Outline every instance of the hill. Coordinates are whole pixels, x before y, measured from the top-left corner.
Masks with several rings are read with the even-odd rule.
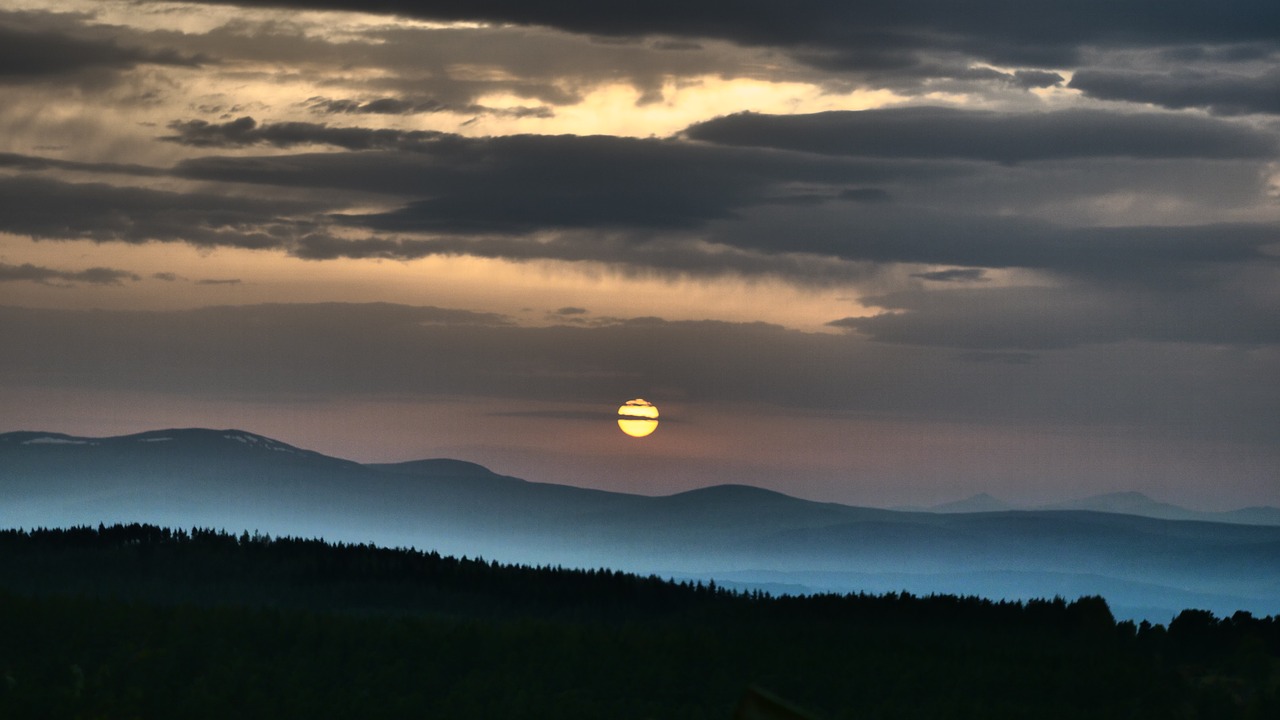
[[[453,459],[364,465],[311,452],[244,431],[184,429],[110,438],[79,438],[49,433],[0,434],[0,527],[51,527],[144,521],[174,527],[211,527],[425,549],[527,564],[593,567],[731,581],[738,587],[786,587],[805,592],[889,590],[962,592],[997,599],[1099,595],[1111,598],[1117,615],[1166,622],[1184,608],[1197,606],[1226,616],[1240,609],[1262,615],[1280,613],[1280,527],[1169,520],[1090,510],[1053,510],[939,513],[895,511],[812,502],[757,488],[721,485],[665,497],[650,497],[523,481]]]
[[[1019,507],[982,492],[964,499],[926,507],[914,506],[902,506],[893,509],[905,511],[945,513],[993,512],[1012,510],[1081,510],[1122,514],[1164,519],[1256,525],[1280,525],[1280,508],[1265,506],[1255,506],[1226,511],[1209,511],[1195,510],[1155,500],[1139,492],[1128,491],[1094,495],[1067,501],[1031,506]]]

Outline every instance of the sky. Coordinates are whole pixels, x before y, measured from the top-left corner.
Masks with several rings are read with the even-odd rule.
[[[1211,511],[1280,502],[1280,10],[1273,0],[842,1],[637,3],[417,0],[299,0],[203,2],[0,0],[0,428],[104,436],[171,427],[238,428],[362,463],[451,456],[530,480],[660,495],[718,483],[748,483],[811,499],[874,506],[932,505],[986,492],[1013,503],[1040,504],[1123,490]],[[618,432],[616,407],[639,396],[661,409],[659,430],[640,440]]]

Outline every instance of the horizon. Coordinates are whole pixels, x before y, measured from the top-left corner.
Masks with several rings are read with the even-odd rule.
[[[1083,496],[1065,496],[1049,502],[1032,505],[1011,502],[981,490],[973,494],[927,506],[905,505],[884,506],[870,505],[864,507],[901,512],[981,512],[1081,510],[1143,515],[1116,509],[1099,509],[1091,507],[1068,507],[1080,503],[1120,498],[1132,498],[1194,512],[1211,514],[1241,510],[1275,508],[1267,505],[1244,506],[1223,510],[1177,505],[1135,490],[1120,490]],[[219,434],[238,433],[255,436],[274,443],[281,443],[302,451],[319,454],[325,457],[370,466],[436,461],[459,462],[477,467],[487,472],[524,481],[587,489],[600,489],[551,481],[533,481],[511,473],[503,472],[464,458],[442,457],[427,457],[393,461],[360,461],[283,441],[279,439],[241,428],[174,427],[153,429],[120,435],[104,436],[88,436],[42,430],[21,430],[0,432],[0,436],[19,434],[29,434],[37,436],[56,436],[74,441],[120,440],[143,435],[162,435],[166,433],[203,432]],[[790,494],[773,488],[741,483],[717,483],[662,494],[613,490],[604,491],[652,497],[667,497],[711,489],[729,487],[743,487],[781,493],[790,497],[811,502],[831,502]],[[995,510],[954,510],[953,506],[960,506],[972,500],[992,500],[1005,507]],[[36,437],[21,444],[61,444],[57,442],[42,443],[40,437]]]
[[[417,2],[334,0],[8,0],[0,15],[0,187],[0,429],[111,437],[165,427],[250,427],[254,433],[360,463],[455,458],[528,480],[655,496],[734,482],[812,500],[870,507],[935,506],[985,493],[1027,507],[1124,491],[1207,512],[1280,503],[1280,108],[1276,99],[1280,14],[1274,3],[1246,0],[1207,13],[1199,4],[1119,0],[1081,12],[1075,3],[882,3],[630,8]],[[661,411],[654,434],[635,438],[618,431],[617,408],[639,397]]]
[[[516,562],[728,580],[753,587],[788,586],[796,593],[912,591],[1003,599],[1102,596],[1128,619],[1166,620],[1185,608],[1201,608],[1226,616],[1240,610],[1272,616],[1279,606],[1280,507],[1205,513],[1126,495],[1069,501],[1058,507],[990,511],[990,507],[911,509],[817,502],[752,485],[718,485],[669,494],[626,494],[566,484],[529,482],[451,459],[390,464],[362,464],[295,447],[240,430],[172,429],[107,439],[0,434],[0,484],[6,493],[0,511],[9,527],[72,527],[144,522],[170,527],[204,527],[420,549]]]

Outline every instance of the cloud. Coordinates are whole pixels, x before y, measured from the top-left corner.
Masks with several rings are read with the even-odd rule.
[[[213,286],[216,285],[237,285],[243,281],[237,278],[215,279],[205,278],[192,281],[197,285]],[[189,279],[172,272],[159,272],[152,274],[151,278],[167,282],[185,281]]]
[[[339,221],[384,232],[477,233],[525,234],[548,228],[695,228],[710,220],[731,217],[737,207],[787,200],[790,194],[781,186],[787,182],[882,179],[896,173],[885,165],[781,157],[764,153],[692,145],[672,140],[536,135],[472,138],[435,132],[332,127],[313,123],[258,124],[249,116],[225,123],[179,122],[170,125],[178,134],[161,139],[199,147],[265,144],[281,147],[324,143],[349,150],[389,152],[378,156],[321,154],[274,158],[201,158],[180,162],[174,173],[191,178],[286,185],[338,187],[399,194],[411,191],[425,197],[388,212],[335,216]],[[862,187],[838,191],[846,199],[866,202],[884,199],[888,194],[877,188]],[[325,257],[317,248],[323,238],[314,238],[308,257]],[[392,242],[380,240],[365,245],[388,250]],[[409,155],[390,154],[392,150],[409,151]]]
[[[350,239],[319,233],[309,234],[298,239],[291,253],[301,258],[317,260],[373,258],[407,260],[432,256],[468,256],[504,259],[514,261],[551,260],[571,262],[597,262],[609,265],[625,275],[704,278],[728,275],[776,277],[810,286],[826,286],[851,283],[875,276],[880,270],[872,265],[801,253],[768,253],[724,247],[707,247],[689,238],[633,238],[626,234],[581,231],[540,234],[534,238],[519,236],[444,237],[427,240],[386,238]]]
[[[848,188],[840,191],[838,195],[839,199],[855,202],[882,202],[890,200],[892,195],[883,188]]]
[[[736,188],[779,182],[869,185],[904,177],[939,178],[966,172],[962,167],[815,157],[653,138],[645,139],[606,136],[516,135],[475,138],[436,132],[407,145],[393,135],[387,142],[399,149],[411,149],[413,153],[315,153],[278,157],[209,157],[184,160],[173,169],[176,175],[198,179],[316,187],[361,188],[402,195],[407,187],[423,187],[422,195],[458,188],[471,189],[476,181],[488,187],[524,186],[526,192],[537,191],[532,179],[567,190],[572,182],[588,186],[605,182],[610,188],[643,189],[648,182],[678,183],[684,175],[699,181],[718,180]],[[299,134],[278,142],[321,143],[332,128],[314,123],[289,124]],[[340,128],[353,136],[353,149],[377,143],[378,131],[364,128]],[[253,131],[246,139],[252,142],[272,142]],[[513,181],[503,181],[511,173],[517,174]]]
[[[408,115],[446,112],[475,115],[488,115],[507,118],[539,118],[544,119],[554,117],[554,110],[547,106],[496,108],[475,104],[454,104],[442,102],[434,98],[412,99],[385,97],[364,101],[352,99],[336,99],[316,97],[308,100],[306,104],[311,111],[319,114],[342,115]]]
[[[1218,115],[1235,115],[1251,113],[1280,114],[1280,70],[1272,70],[1254,75],[1216,71],[1196,71],[1154,72],[1123,70],[1106,70],[1087,68],[1076,72],[1068,86],[1094,98],[1152,104],[1174,109],[1202,108]]]
[[[101,174],[111,173],[144,177],[156,177],[168,174],[168,170],[133,164],[84,162],[12,153],[0,153],[0,167],[10,168],[27,171],[58,170],[65,170]]]
[[[285,148],[313,144],[329,145],[349,150],[413,150],[444,137],[443,132],[334,127],[323,124],[299,122],[270,123],[261,125],[252,117],[245,116],[225,123],[212,123],[202,120],[174,121],[168,126],[176,135],[160,136],[160,140],[196,147],[239,147],[259,144]]]
[[[1280,327],[1274,320],[1274,308],[1263,285],[1244,292],[1233,289],[1198,289],[1194,292],[1102,289],[1085,287],[1016,287],[930,291],[905,291],[861,299],[863,303],[884,308],[889,312],[865,317],[849,317],[829,322],[830,326],[853,330],[878,342],[980,350],[1034,350],[1057,349],[1093,344],[1139,341],[1255,346],[1280,344]]]
[[[586,326],[522,327],[501,316],[444,308],[326,303],[221,307],[159,312],[64,310],[0,307],[0,336],[26,338],[0,355],[0,376],[13,385],[151,393],[255,402],[394,398],[400,402],[441,398],[501,398],[516,412],[523,401],[565,403],[575,414],[585,406],[615,407],[619,398],[639,396],[689,405],[750,402],[752,407],[913,420],[945,419],[1012,423],[1139,422],[1148,427],[1193,433],[1210,417],[1219,433],[1274,442],[1278,416],[1274,376],[1280,369],[1280,349],[1225,352],[1216,346],[1131,342],[1036,350],[1036,362],[1020,362],[1029,349],[964,348],[990,354],[982,356],[865,340],[855,335],[801,333],[766,324],[643,318]],[[1089,312],[1107,303],[1072,301],[1069,307]],[[939,304],[976,302],[948,297]],[[990,303],[1012,300],[995,294]]]
[[[234,0],[235,4],[353,10],[428,19],[546,26],[588,35],[621,38],[660,36],[688,39],[716,38],[744,45],[786,48],[811,62],[847,69],[871,70],[907,65],[928,51],[965,52],[995,64],[1065,67],[1075,64],[1083,47],[1156,47],[1209,39],[1222,44],[1274,40],[1271,29],[1280,24],[1280,10],[1267,0],[1237,0],[1211,7],[1198,3],[1170,3],[1153,0],[1119,0],[1087,3],[1061,0],[1022,4],[988,0],[959,4],[920,0],[875,0],[853,4],[831,0],[800,0],[790,3],[684,3],[657,7],[603,5],[582,0],[549,4],[504,0],[480,4],[451,0],[423,3],[412,0],[260,0]]]
[[[262,394],[272,397],[367,394],[521,396],[577,400],[594,396],[627,397],[638,392],[635,382],[689,385],[689,375],[708,393],[727,382],[723,372],[701,362],[690,368],[681,367],[704,344],[718,337],[745,347],[716,352],[744,353],[774,368],[786,354],[775,340],[802,336],[774,326],[709,322],[669,323],[654,319],[623,321],[588,329],[560,325],[546,328],[520,328],[503,316],[442,308],[331,304],[222,307],[170,312],[109,312],[96,324],[91,313],[9,308],[0,310],[0,331],[28,333],[32,346],[0,359],[4,376],[40,371],[39,365],[64,351],[90,352],[60,361],[51,377],[65,373],[93,383],[205,393]],[[198,346],[206,349],[196,368],[168,361]],[[835,336],[819,336],[816,343],[840,354],[849,340]],[[189,382],[190,372],[200,372],[204,380],[196,387]],[[647,344],[652,349],[641,356],[633,348]],[[766,371],[744,368],[736,372],[755,375]]]
[[[589,312],[586,308],[574,307],[569,306],[560,308],[555,311],[555,315],[566,316],[573,316],[586,314]]]
[[[850,158],[673,140],[526,135],[497,138],[465,138],[443,135],[408,152],[333,153],[254,158],[214,157],[182,161],[173,173],[191,179],[416,195],[398,208],[369,213],[331,213],[329,221],[377,234],[367,238],[338,237],[315,229],[299,233],[293,252],[307,258],[362,257],[412,258],[433,254],[462,254],[519,259],[595,260],[641,266],[705,268],[718,261],[737,271],[760,265],[749,254],[802,254],[850,262],[910,262],[979,268],[1028,267],[1075,274],[1151,276],[1169,266],[1262,259],[1262,248],[1277,238],[1274,223],[1211,223],[1212,213],[1256,202],[1261,161],[1174,164],[1159,159],[1065,158],[1032,169],[919,158]],[[1152,225],[1118,226],[1135,213],[1080,219],[1081,228],[1048,221],[1031,212],[1008,214],[1007,207],[1044,208],[1065,222],[1075,215],[1060,208],[1106,206],[1112,192],[1131,199],[1136,191],[1152,193]],[[1197,225],[1170,220],[1167,207],[1186,203]],[[716,255],[694,249],[700,239],[740,252]],[[1183,149],[1201,140],[1176,135]]]
[[[911,273],[912,277],[938,282],[983,282],[987,281],[984,270],[980,268],[957,268],[938,271]]]
[[[223,246],[253,249],[274,249],[288,246],[294,235],[303,233],[303,222],[281,219],[280,214],[302,214],[319,209],[317,205],[298,201],[254,199],[108,185],[101,183],[69,183],[38,177],[0,177],[0,230],[39,239],[86,239],[99,242],[114,241],[137,243],[152,241],[180,241],[203,247]]]
[[[432,113],[451,111],[451,106],[432,98],[416,101],[386,97],[368,101],[348,99],[334,99],[314,96],[306,101],[307,107],[313,112],[320,114],[367,114],[402,115]]]
[[[0,307],[0,332],[30,338],[26,347],[0,357],[0,375],[10,378],[46,377],[113,388],[263,398],[379,396],[417,397],[444,396],[525,397],[571,402],[630,396],[662,387],[693,397],[732,397],[754,382],[760,384],[759,400],[781,403],[820,402],[834,376],[829,371],[856,349],[850,339],[833,335],[809,336],[769,325],[710,322],[672,323],[650,318],[586,327],[559,325],[542,328],[518,327],[502,316],[457,310],[386,305],[319,304],[224,307],[172,312],[108,312],[95,322],[93,313]],[[764,380],[784,365],[799,373],[791,379]],[[789,341],[803,342],[805,359],[790,357]],[[190,366],[192,348],[202,348],[196,367]],[[202,383],[190,384],[191,373],[201,374]]]
[[[506,233],[522,234],[550,228],[696,228],[709,220],[731,217],[737,208],[783,199],[794,193],[782,185],[793,182],[865,184],[897,176],[927,173],[920,167],[893,168],[887,163],[799,157],[657,139],[521,135],[479,139],[437,134],[410,139],[412,153],[317,154],[279,158],[201,158],[180,162],[174,173],[189,178],[299,186],[337,187],[398,194],[413,193],[423,198],[388,212],[341,216],[341,221],[387,232]],[[334,128],[292,123],[290,129],[306,131],[289,135],[289,143],[324,140]],[[374,144],[378,131],[348,128],[352,148]],[[259,142],[260,135],[245,122],[246,141]],[[402,145],[401,136],[386,134],[388,144]]]
[[[1275,156],[1277,146],[1275,136],[1248,127],[1211,119],[1164,113],[1116,113],[1099,110],[1077,109],[1038,113],[1011,114],[940,107],[907,107],[860,111],[833,111],[804,115],[769,115],[747,112],[722,117],[689,126],[683,133],[691,139],[726,145],[772,148],[830,155],[908,158],[961,158],[1009,163],[1036,160],[1107,157],[1160,158],[1265,158]]]
[[[1015,86],[1028,89],[1055,87],[1064,82],[1066,78],[1055,72],[1031,70],[1018,70],[1013,73],[1012,81]]]
[[[70,285],[81,283],[100,285],[120,285],[126,280],[138,282],[142,277],[128,271],[103,267],[94,267],[77,271],[59,270],[26,263],[19,265],[0,263],[0,282],[25,281],[47,284],[57,281]]]
[[[188,56],[171,49],[154,50],[121,46],[112,40],[79,38],[59,32],[22,29],[0,24],[0,82],[29,82],[53,76],[65,76],[88,70],[126,70],[141,64],[149,64],[194,67],[207,63],[209,59],[199,56]]]
[[[1066,219],[1058,208],[1074,198],[1150,187],[1206,205],[1191,218],[1249,201],[1247,193],[1257,193],[1260,164],[1176,166],[1148,160],[1108,166],[1095,159],[1058,161],[1048,168],[906,158],[862,159],[675,140],[525,135],[474,139],[437,132],[406,153],[378,150],[254,157],[205,157],[181,161],[170,170],[68,162],[9,155],[0,160],[25,174],[0,180],[0,230],[39,238],[134,242],[181,241],[196,245],[282,250],[307,259],[362,258],[409,259],[437,255],[603,262],[623,268],[695,275],[732,273],[789,277],[807,283],[846,282],[870,276],[874,263],[917,263],[974,269],[1020,267],[1121,282],[1181,282],[1176,269],[1227,263],[1270,261],[1264,251],[1280,231],[1273,222],[1177,224],[1161,213],[1152,225],[1073,227],[1003,210],[1012,202],[1025,209],[1041,203]],[[187,193],[93,183],[67,183],[34,174],[47,168],[278,187],[281,191],[219,195],[215,184]],[[349,212],[343,204],[371,194],[387,195],[396,207],[373,212]],[[1206,173],[1216,173],[1211,188],[1204,188]]]
[[[1252,262],[1274,267],[1275,259],[1264,250],[1280,238],[1280,227],[1272,223],[1225,223],[1194,225],[1111,227],[1069,227],[1029,217],[967,214],[962,211],[891,205],[864,205],[844,210],[832,208],[825,214],[791,208],[743,211],[741,220],[711,224],[706,239],[746,250],[770,253],[801,252],[853,261],[950,265],[968,268],[1028,268],[1099,281],[1154,284],[1186,282],[1181,273],[1193,268]]]
[[[448,234],[432,238],[339,237],[327,231],[333,220],[323,214],[351,194],[327,199],[310,190],[311,201],[272,197],[269,193],[217,195],[207,186],[204,191],[183,193],[100,183],[71,183],[33,175],[0,178],[0,231],[39,239],[142,243],[152,241],[183,242],[199,247],[219,246],[282,251],[307,259],[366,258],[411,259],[437,255],[469,255],[517,260],[544,259],[611,263],[629,272],[651,272],[704,276],[734,274],[782,276],[813,283],[847,282],[868,275],[870,268],[801,254],[783,257],[727,248],[706,248],[680,235],[642,238],[630,231],[603,234],[586,230],[535,236],[466,234],[467,226],[437,225],[437,230]],[[183,164],[174,172],[181,177],[213,177],[249,183],[261,172],[266,180],[308,188],[331,185],[358,190],[382,189],[391,192],[408,184],[420,191],[477,193],[476,202],[488,196],[483,175],[449,187],[450,168],[433,167],[425,161],[403,162],[402,156],[364,152],[352,158],[339,155],[283,158],[211,158],[198,164],[196,171]],[[505,182],[518,192],[517,179],[494,177],[495,186]],[[501,211],[503,197],[493,195],[490,210]],[[77,170],[93,170],[93,164],[74,164]],[[39,161],[14,164],[43,167]],[[565,213],[574,209],[566,197]],[[346,218],[357,227],[359,218]],[[706,212],[720,213],[714,205]]]

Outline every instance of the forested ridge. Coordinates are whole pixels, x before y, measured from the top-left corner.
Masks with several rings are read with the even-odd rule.
[[[196,529],[180,530],[138,525],[0,532],[0,718],[728,718],[747,686],[766,688],[824,718],[1280,718],[1280,620],[1239,613],[1226,618],[1188,609],[1166,626],[1116,622],[1101,598],[1007,602],[949,596],[869,595],[772,596],[601,570],[516,566],[418,551]]]

